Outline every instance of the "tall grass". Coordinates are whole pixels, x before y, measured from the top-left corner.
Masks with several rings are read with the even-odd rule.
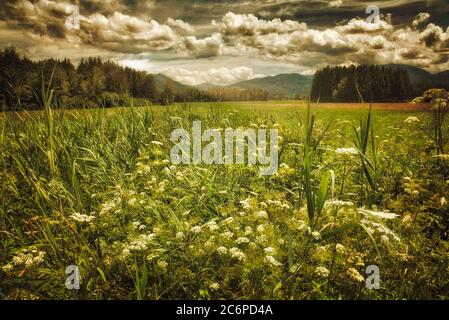
[[[339,169],[332,149],[341,145],[331,119],[342,115],[314,110],[310,104],[305,110],[293,110],[287,114],[280,112],[229,110],[230,107],[200,109],[190,106],[170,107],[163,110],[133,108],[66,111],[54,108],[51,88],[46,84],[41,94],[45,109],[36,113],[10,113],[0,116],[0,212],[1,268],[24,248],[35,248],[46,252],[45,260],[35,269],[16,270],[4,278],[0,296],[21,298],[32,293],[41,298],[94,299],[136,299],[283,298],[372,298],[389,294],[369,292],[359,283],[349,285],[346,269],[361,256],[369,263],[380,253],[386,257],[385,273],[393,274],[405,264],[396,256],[403,253],[392,244],[384,244],[363,225],[356,209],[334,209],[325,203],[336,199],[334,191]],[[171,131],[180,127],[189,129],[195,119],[200,119],[206,128],[270,127],[277,124],[284,139],[280,161],[286,164],[272,177],[260,178],[256,166],[173,166],[167,161],[171,143],[167,140]],[[358,182],[352,179],[358,172],[348,172],[347,182],[339,197],[368,206],[374,203],[385,206],[390,203],[372,194],[380,185],[399,198],[405,196],[396,189],[396,181],[387,184],[379,178],[379,149],[372,129],[375,120],[370,111],[346,137],[360,151],[355,161],[371,195],[357,200]],[[64,287],[65,267],[73,264],[79,266],[82,277],[80,292],[70,292]],[[147,248],[124,258],[122,250],[144,235],[157,234],[146,244]],[[384,285],[391,290],[402,280],[403,288],[394,292],[400,297],[415,284],[403,273]],[[71,217],[75,213],[96,217],[92,223],[79,223]],[[330,272],[326,278],[318,278],[314,271],[316,266],[326,266]],[[316,258],[317,250],[331,247],[328,261]],[[247,258],[240,260],[228,252],[233,248],[240,248]],[[400,114],[381,118],[391,124],[403,121]],[[344,244],[347,250],[344,256],[337,252],[337,244]],[[104,207],[114,201],[113,209],[100,215]],[[216,250],[225,245],[228,253],[222,256]],[[241,201],[248,199],[251,209],[242,208]],[[214,232],[208,229],[212,220],[219,226]],[[426,280],[442,279],[428,272]],[[276,263],[267,262],[266,248]],[[345,117],[353,120],[357,113],[353,111]],[[415,245],[415,240],[405,237],[403,241]],[[239,243],[237,239],[245,237],[251,241]],[[190,231],[196,226],[201,228],[201,233]],[[136,229],[135,222],[145,227]],[[391,226],[401,231],[399,224]],[[305,229],[298,221],[305,221]],[[220,289],[211,289],[217,283]]]

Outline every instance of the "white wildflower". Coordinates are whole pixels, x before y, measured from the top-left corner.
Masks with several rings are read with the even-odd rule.
[[[229,250],[231,257],[236,259],[240,261],[244,261],[246,259],[246,255],[238,248],[234,247]]]
[[[404,123],[409,124],[417,123],[421,121],[420,120],[418,117],[412,116],[404,120]]]
[[[347,270],[347,274],[349,277],[350,278],[356,282],[361,282],[365,281],[364,277],[355,269],[354,268],[350,268]]]
[[[267,219],[268,217],[268,213],[266,211],[262,210],[263,211],[260,211],[256,213],[257,217],[263,219]]]
[[[267,255],[266,257],[265,255],[264,261],[269,264],[276,267],[282,266],[282,263],[277,260],[271,255]]]
[[[398,217],[398,215],[394,213],[378,211],[369,210],[361,208],[358,209],[359,213],[360,213],[366,216],[371,216],[383,219],[394,219]]]
[[[234,218],[233,217],[229,217],[222,221],[223,224],[229,224],[233,222],[234,220]]]
[[[337,244],[335,248],[337,253],[342,254],[345,252],[345,248],[342,244],[338,243]]]
[[[275,253],[275,249],[271,247],[266,247],[265,249],[264,247],[264,252],[265,254],[274,255]]]
[[[203,229],[199,226],[195,226],[191,228],[190,231],[190,232],[195,233],[200,233],[202,230]]]
[[[233,233],[231,231],[227,231],[223,233],[222,232],[222,236],[225,238],[229,239],[233,237]]]
[[[177,232],[176,235],[176,239],[180,240],[184,239],[184,233],[180,231],[181,232]]]
[[[218,229],[218,226],[215,221],[211,221],[206,224],[210,231],[214,231]]]
[[[134,207],[136,205],[137,201],[137,200],[136,198],[133,198],[129,199],[127,203],[128,203],[129,206]]]
[[[226,247],[222,246],[220,246],[217,248],[217,252],[221,255],[223,255],[227,254],[228,251]]]
[[[91,216],[83,214],[77,213],[73,213],[70,217],[74,220],[78,222],[84,223],[88,223],[92,222],[95,218],[94,216]]]
[[[331,201],[326,201],[325,206],[325,208],[332,207],[346,207],[355,205],[353,203],[353,202],[348,201],[336,200],[329,200]]]
[[[327,268],[319,266],[315,268],[315,274],[319,277],[323,278],[327,278],[329,276],[330,272]]]
[[[238,238],[234,241],[238,244],[241,244],[248,243],[251,241],[248,238],[244,237],[240,237]]]
[[[250,200],[249,199],[245,199],[245,200],[240,201],[241,206],[242,204],[243,209],[248,210],[252,209],[251,208]]]
[[[357,149],[356,149],[352,147],[348,148],[338,148],[334,151],[338,154],[343,155],[357,155],[358,153]]]
[[[267,240],[267,239],[266,235],[262,234],[263,235],[257,236],[255,240],[257,244],[264,245],[266,244]]]
[[[212,291],[216,291],[220,289],[220,285],[217,283],[212,283],[209,287]]]

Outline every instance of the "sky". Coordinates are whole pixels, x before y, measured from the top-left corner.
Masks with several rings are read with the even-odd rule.
[[[0,5],[0,49],[12,44],[22,53],[33,59],[56,58],[69,58],[76,64],[83,57],[97,56],[115,61],[119,64],[152,73],[162,73],[184,84],[195,85],[206,83],[225,85],[260,77],[285,73],[298,73],[309,75],[326,66],[361,64],[381,64],[396,63],[417,66],[434,73],[449,70],[449,0],[394,0],[372,1],[339,0],[323,1],[319,0],[299,1],[265,0],[244,1],[234,0],[81,0],[1,0]],[[370,19],[372,12],[365,13],[368,6],[376,6],[379,10],[379,19]]]

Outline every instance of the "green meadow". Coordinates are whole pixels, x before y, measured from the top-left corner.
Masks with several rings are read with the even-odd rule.
[[[300,101],[194,103],[134,108],[79,110],[51,109],[49,103],[43,112],[0,113],[0,298],[5,299],[444,299],[449,297],[449,257],[448,253],[449,205],[448,155],[436,151],[432,113],[402,108],[374,107],[371,112],[368,104],[322,107]],[[261,176],[257,165],[173,165],[170,160],[170,133],[177,128],[191,129],[194,120],[201,120],[204,128],[263,128],[279,130],[279,168],[273,176]],[[66,268],[71,265],[79,267],[79,290],[68,290]],[[447,122],[441,134],[447,137]]]

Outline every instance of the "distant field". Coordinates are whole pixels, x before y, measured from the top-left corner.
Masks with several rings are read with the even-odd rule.
[[[271,111],[275,112],[280,111],[294,111],[306,109],[307,102],[303,100],[273,100],[271,101],[236,101],[214,102],[199,102],[177,103],[170,106],[156,105],[148,107],[139,107],[135,109],[144,109],[149,108],[155,111],[163,111],[181,109],[191,109],[201,111],[205,111],[211,108],[216,108],[226,110],[233,108],[248,111]],[[426,104],[396,103],[372,103],[372,110],[418,112],[426,110]],[[312,103],[312,107],[317,109],[344,110],[352,110],[369,109],[370,103]],[[125,108],[112,108],[107,110],[114,113],[123,111]]]
[[[272,109],[273,108],[284,110],[288,110],[306,108],[307,102],[303,100],[283,100],[281,101],[257,101],[235,102],[207,102],[187,103],[188,106],[196,106],[201,107],[205,106],[210,107],[237,107],[247,109],[256,108],[260,110]],[[424,111],[426,107],[426,104],[396,103],[372,103],[372,110],[383,110],[406,111]],[[358,109],[369,108],[370,104],[368,103],[312,103],[312,106],[317,108],[332,109]]]

